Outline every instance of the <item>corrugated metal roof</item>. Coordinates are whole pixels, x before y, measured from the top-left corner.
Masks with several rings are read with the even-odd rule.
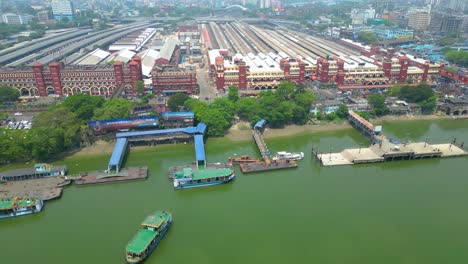
[[[81,65],[96,65],[110,55],[110,53],[100,49],[97,49],[95,50],[86,56],[80,61],[76,64]]]
[[[260,129],[263,128],[266,123],[267,122],[263,119],[261,120],[256,123],[254,127],[255,129],[260,128]]]
[[[205,156],[204,143],[203,139],[203,135],[195,135],[194,137],[195,153],[197,162],[198,161],[205,161],[206,157]]]
[[[109,166],[119,166],[125,152],[127,145],[127,138],[118,138],[116,143],[111,157],[109,162]]]
[[[129,62],[135,55],[136,53],[131,51],[127,49],[123,49],[117,53],[112,54],[108,59],[107,62],[112,61],[119,61],[125,63]]]
[[[156,58],[158,58],[159,54],[159,52],[153,49],[149,49],[147,50],[139,53],[138,56],[141,57],[142,61],[142,71],[144,76],[149,76],[151,73],[151,71],[155,63]]]
[[[160,53],[158,58],[162,58],[168,60],[168,61],[170,60],[175,49],[176,45],[180,44],[179,43],[178,39],[176,37],[172,36],[167,39],[163,47],[161,48]]]

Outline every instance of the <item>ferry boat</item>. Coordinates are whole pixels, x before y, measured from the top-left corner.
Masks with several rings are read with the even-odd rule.
[[[203,168],[199,169],[185,168],[181,171],[175,172],[174,176],[173,185],[175,189],[180,189],[197,187],[215,185],[220,184],[227,183],[231,181],[235,178],[234,171],[229,168]]]
[[[17,181],[24,180],[37,179],[46,177],[50,177],[65,176],[67,173],[67,167],[64,165],[55,166],[50,164],[44,163],[35,164],[34,168],[27,168],[5,171],[0,173],[0,182]]]
[[[304,154],[303,152],[293,153],[282,151],[276,153],[278,154],[272,159],[275,160],[300,160],[304,158]]]
[[[141,228],[133,238],[128,244],[126,248],[126,262],[134,264],[143,262],[156,248],[164,236],[171,225],[173,220],[172,218],[172,214],[166,211],[158,211],[150,215],[145,218],[141,225]]]
[[[15,197],[12,199],[0,199],[0,219],[3,218],[16,217],[36,213],[42,211],[44,204],[41,199],[31,198],[26,197],[22,198]]]

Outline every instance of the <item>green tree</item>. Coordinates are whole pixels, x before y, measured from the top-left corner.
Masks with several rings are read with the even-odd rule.
[[[140,80],[135,82],[135,86],[134,88],[136,93],[138,94],[142,94],[144,91],[144,82]]]
[[[220,111],[223,115],[225,120],[229,122],[230,123],[234,117],[235,109],[234,103],[227,98],[216,98],[209,106],[210,109],[216,109]]]
[[[468,52],[463,50],[458,51],[452,50],[449,51],[445,53],[445,58],[451,63],[457,64],[458,65],[462,67],[468,67]]]
[[[27,136],[28,132],[24,130],[0,129],[0,164],[11,163],[9,162],[29,160],[31,156],[29,145],[27,141],[29,140]]]
[[[141,102],[144,104],[148,104],[151,99],[155,98],[154,94],[146,94],[141,97]]]
[[[370,44],[378,41],[380,39],[374,33],[370,32],[369,32],[364,31],[360,32],[358,36],[358,40],[365,44]]]
[[[257,117],[260,111],[260,106],[255,98],[251,98],[245,97],[247,98],[240,98],[236,103],[236,109],[238,116],[242,119],[250,120],[251,121]]]
[[[114,99],[106,101],[103,105],[102,107],[94,109],[94,113],[93,120],[106,120],[111,119],[124,118],[129,117],[129,113],[132,108],[134,105],[131,101],[121,98],[117,98],[119,99]]]
[[[374,114],[378,116],[382,116],[388,113],[388,108],[385,104],[385,97],[382,95],[377,93],[373,93],[369,96],[368,101],[371,106],[372,106]]]
[[[306,124],[306,123],[308,119],[308,112],[306,112],[304,108],[295,104],[294,105],[292,108],[292,122],[296,124],[301,125]]]
[[[200,113],[201,117],[200,121],[205,123],[206,124],[208,128],[207,133],[209,136],[220,136],[224,135],[226,130],[230,125],[230,124],[225,118],[225,117],[222,112],[218,109],[212,109],[208,108],[208,110],[203,113]]]
[[[32,131],[36,129],[43,128],[48,128],[61,130],[63,133],[63,149],[71,149],[79,146],[81,137],[81,127],[85,124],[82,120],[78,119],[76,115],[68,110],[64,108],[59,107],[38,114],[34,116],[32,124]]]
[[[284,101],[289,100],[293,94],[296,88],[296,85],[293,83],[284,81],[279,84],[277,89],[276,90],[276,96],[279,100]]]
[[[183,93],[176,93],[169,98],[168,102],[168,106],[171,111],[178,111],[180,107],[184,106],[184,103],[190,98],[187,94]]]
[[[437,101],[437,97],[438,96],[434,95],[429,98],[419,103],[419,105],[421,108],[421,112],[424,114],[432,114],[434,111],[436,107]]]
[[[91,119],[94,114],[94,110],[101,107],[104,103],[104,98],[96,96],[92,96],[84,94],[77,94],[68,97],[65,99],[61,106],[76,114],[79,119],[87,121]]]
[[[293,98],[292,98],[295,103],[303,108],[307,112],[309,112],[312,104],[315,100],[315,94],[310,90],[306,88],[302,85],[298,85],[296,89],[293,94]]]
[[[7,85],[0,85],[0,103],[6,102],[9,101],[16,101],[19,99],[20,95],[19,91],[15,88]]]
[[[63,130],[54,128],[42,127],[30,131],[28,135],[31,148],[31,154],[34,159],[41,161],[45,161],[49,160],[54,156],[58,154],[64,150],[64,135]]]
[[[341,104],[336,112],[335,112],[338,117],[343,119],[348,117],[348,114],[349,110],[347,106],[348,105],[342,104]]]
[[[239,92],[237,87],[235,86],[230,86],[229,88],[228,95],[228,99],[233,102],[237,102],[239,99]]]
[[[400,91],[400,94],[399,98],[409,102],[414,102],[418,103],[424,101],[428,99],[434,95],[432,88],[428,85],[424,83],[422,83],[416,86],[403,86]]]

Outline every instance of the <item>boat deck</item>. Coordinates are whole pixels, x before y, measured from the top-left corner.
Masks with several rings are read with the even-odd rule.
[[[430,144],[421,142],[402,144],[393,144],[387,141],[383,141],[381,145],[375,144],[367,148],[360,148],[346,149],[339,153],[315,153],[316,158],[321,162],[323,166],[348,165],[366,163],[374,163],[394,160],[409,159],[436,158],[441,158],[463,156],[468,155],[468,153],[460,147],[453,144]]]
[[[148,176],[148,167],[131,167],[127,168],[123,168],[119,173],[115,174],[110,174],[103,171],[93,171],[80,173],[80,175],[71,177],[76,185],[82,185],[99,184],[116,182],[120,182],[146,179]]]
[[[175,172],[180,171],[181,171],[185,168],[190,168],[194,170],[197,169],[197,165],[195,164],[190,164],[192,165],[178,166],[170,167],[169,170],[168,176],[169,180],[173,180]],[[233,169],[233,167],[231,163],[213,163],[211,164],[207,164],[206,168],[209,169]]]
[[[266,162],[259,161],[252,163],[243,163],[239,164],[242,173],[248,173],[264,171],[276,170],[292,168],[296,168],[298,166],[296,162],[295,161],[287,160],[279,160],[277,161],[273,161],[269,164],[265,163]]]
[[[48,178],[33,179],[29,180],[17,181],[8,182],[0,185],[0,198],[27,197],[32,197],[41,199],[45,201],[57,198],[61,196],[63,187],[71,183],[71,181],[60,177],[46,177]]]

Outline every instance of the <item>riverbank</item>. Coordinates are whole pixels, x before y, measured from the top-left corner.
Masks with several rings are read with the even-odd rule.
[[[268,128],[263,133],[264,138],[269,138],[284,137],[300,135],[321,132],[334,131],[353,128],[346,120],[339,122],[323,122],[320,124],[313,125],[309,124],[305,125],[290,125],[283,128],[274,129]],[[453,116],[425,115],[418,115],[414,116],[386,116],[370,120],[374,124],[380,124],[385,122],[431,120],[448,119],[468,119],[468,117]],[[251,140],[252,135],[252,131],[248,122],[239,122],[231,127],[224,137],[228,140],[238,142]],[[90,156],[102,154],[111,154],[114,147],[114,142],[98,141],[92,145],[81,149],[74,154],[77,156]],[[135,150],[148,148],[145,146],[139,146],[131,148]]]

